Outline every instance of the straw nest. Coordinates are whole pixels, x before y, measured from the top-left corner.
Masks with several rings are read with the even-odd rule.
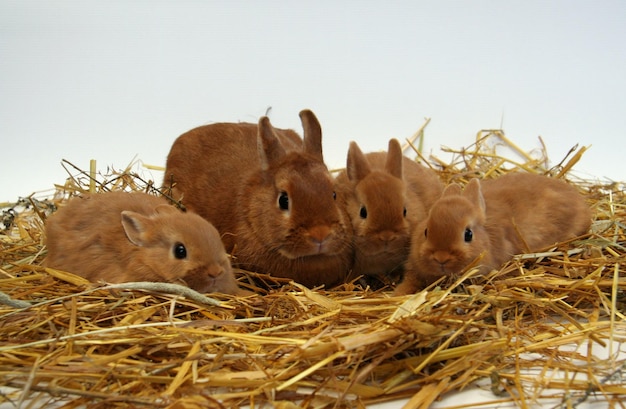
[[[33,196],[5,206],[2,212],[0,290],[4,294],[0,308],[0,386],[0,399],[15,407],[58,405],[67,408],[84,407],[218,408],[227,407],[362,407],[377,402],[407,399],[406,407],[425,408],[448,392],[464,390],[482,380],[481,387],[493,393],[493,400],[528,408],[549,398],[560,407],[572,407],[595,398],[622,407],[626,389],[622,376],[626,367],[621,346],[626,337],[624,318],[624,227],[626,199],[621,185],[568,179],[586,195],[595,215],[592,233],[573,242],[561,244],[542,253],[522,255],[486,277],[474,277],[471,272],[411,296],[393,297],[389,288],[374,290],[358,281],[333,289],[309,290],[297,284],[239,271],[241,285],[259,293],[245,298],[210,294],[209,298],[168,286],[90,284],[80,277],[39,266],[45,254],[43,227],[45,218],[73,193],[86,190],[152,190],[152,184],[128,169],[100,174],[85,172],[64,161],[71,176],[50,199],[37,200]],[[560,164],[548,169],[545,148],[533,154],[523,153],[499,131],[481,131],[474,146],[451,152],[449,164],[433,156],[429,160],[446,181],[465,182],[472,177],[493,177],[516,168],[563,177],[585,151],[573,149]],[[496,147],[513,150],[518,162],[497,154]]]

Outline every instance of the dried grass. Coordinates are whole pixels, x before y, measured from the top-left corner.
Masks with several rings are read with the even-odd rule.
[[[86,190],[152,190],[152,184],[129,169],[118,171],[108,169],[105,176],[83,171],[65,161],[70,177],[51,199],[27,198],[3,211],[0,288],[17,305],[0,304],[0,384],[9,387],[0,398],[20,408],[30,402],[39,407],[55,403],[65,408],[84,407],[218,408],[243,406],[288,408],[297,406],[306,408],[361,407],[377,402],[408,399],[407,408],[425,408],[448,392],[463,390],[486,378],[495,400],[527,408],[548,398],[560,400],[560,407],[572,407],[593,397],[623,408],[626,386],[623,380],[625,328],[624,227],[626,199],[621,184],[579,180],[573,181],[586,196],[596,215],[592,235],[570,243],[563,243],[544,252],[520,256],[487,277],[472,277],[474,271],[411,296],[393,297],[387,289],[375,291],[352,282],[331,290],[309,290],[297,284],[240,271],[242,284],[260,293],[246,298],[218,295],[218,305],[165,288],[95,285],[73,275],[39,266],[45,254],[42,230],[45,217],[74,193]],[[548,170],[545,149],[531,155],[520,150],[499,131],[486,131],[479,133],[475,146],[459,151],[443,149],[452,154],[452,161],[430,158],[445,180],[465,182],[472,177],[493,177],[515,168],[564,178],[586,149],[575,149],[557,166]],[[500,148],[514,152],[517,162],[498,153]]]

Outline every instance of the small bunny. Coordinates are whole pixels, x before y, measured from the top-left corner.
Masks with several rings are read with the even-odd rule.
[[[164,182],[165,189],[171,188],[172,196],[188,208],[201,215],[216,226],[227,249],[233,255],[233,264],[244,269],[292,279],[309,287],[324,285],[328,287],[343,282],[351,268],[353,253],[348,229],[336,202],[332,178],[323,161],[320,123],[311,111],[303,110],[300,114],[304,131],[303,140],[293,131],[273,128],[267,117],[262,117],[257,125],[242,123],[218,123],[193,129],[179,137],[174,143],[168,156]]]
[[[355,251],[355,260],[353,268],[353,275],[388,275],[401,272],[409,253],[410,233],[416,224],[424,220],[430,207],[439,197],[443,189],[443,184],[435,172],[402,155],[402,148],[397,139],[390,139],[387,152],[376,152],[363,154],[356,142],[351,142],[348,153],[346,169],[336,177],[336,188],[340,203],[347,213],[352,225]]]
[[[166,282],[184,284],[200,292],[240,293],[232,271],[229,259],[216,229],[197,214],[181,212],[163,198],[143,193],[131,193],[114,191],[73,198],[48,219],[46,225],[46,241],[48,253],[44,263],[48,267],[67,271],[84,277],[92,281],[101,280],[112,283],[139,281]]]
[[[404,279],[395,290],[396,294],[406,294],[415,292],[443,276],[456,276],[482,253],[483,257],[479,264],[480,273],[484,274],[500,266],[514,255],[523,252],[536,251],[553,244],[574,238],[587,232],[591,223],[591,211],[582,195],[572,186],[561,180],[528,173],[514,172],[495,179],[482,181],[472,179],[462,192],[460,186],[455,184],[448,186],[441,197],[432,207],[428,218],[413,233],[410,255],[406,265]]]

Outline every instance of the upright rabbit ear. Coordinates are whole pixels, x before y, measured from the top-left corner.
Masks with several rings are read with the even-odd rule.
[[[463,192],[463,196],[467,198],[470,202],[474,204],[483,212],[485,211],[486,207],[483,195],[481,190],[480,181],[477,179],[471,179],[466,186]]]
[[[257,144],[259,156],[261,164],[261,169],[265,171],[273,164],[277,163],[285,155],[285,151],[275,134],[272,126],[268,117],[264,116],[260,118],[258,125],[258,131]]]
[[[322,142],[322,132],[320,123],[312,111],[306,109],[301,111],[299,115],[302,123],[303,129],[304,151],[318,158],[323,163]]]
[[[365,178],[371,171],[370,166],[365,156],[360,149],[356,142],[352,141],[348,151],[346,171],[349,179],[353,182],[358,182]]]
[[[385,170],[392,175],[400,179],[403,179],[403,158],[401,145],[397,139],[391,139],[389,140],[387,157],[385,165]]]
[[[454,183],[447,185],[442,194],[442,197],[447,196],[460,195],[462,191],[460,184],[455,183]]]
[[[129,241],[135,245],[140,246],[145,245],[146,239],[146,233],[151,220],[147,217],[132,211],[121,211],[121,222],[126,235]]]

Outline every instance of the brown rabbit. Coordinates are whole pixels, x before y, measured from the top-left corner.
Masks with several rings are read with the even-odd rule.
[[[414,231],[410,255],[406,265],[405,279],[396,289],[396,294],[406,294],[415,292],[443,276],[457,275],[484,251],[479,267],[482,274],[500,266],[514,255],[522,252],[533,251],[582,235],[589,229],[591,222],[591,211],[575,188],[561,180],[527,173],[515,172],[490,180],[472,179],[462,192],[460,186],[455,184],[447,187],[442,196],[431,208],[428,219]]]
[[[48,253],[44,263],[46,266],[71,272],[93,281],[101,280],[113,283],[137,281],[169,282],[186,285],[200,292],[216,292],[236,294],[240,292],[233,274],[229,259],[216,229],[204,219],[193,213],[184,213],[172,206],[163,198],[143,193],[131,193],[115,191],[70,199],[68,203],[49,218],[46,224],[46,237]]]
[[[443,189],[443,184],[435,172],[402,155],[402,149],[398,140],[390,139],[387,152],[376,152],[363,154],[356,142],[351,142],[348,153],[346,169],[336,177],[336,189],[341,205],[347,212],[352,224],[355,253],[353,275],[382,275],[400,273],[409,253],[410,233],[417,223],[426,218],[430,207],[439,197]]]
[[[332,178],[323,161],[320,124],[310,110],[303,110],[300,114],[304,131],[303,140],[294,131],[274,129],[267,117],[262,117],[257,125],[241,123],[218,123],[193,129],[179,137],[174,143],[168,156],[164,182],[166,188],[171,187],[173,197],[214,224],[221,234],[226,248],[233,256],[233,264],[244,269],[293,279],[309,287],[320,285],[332,286],[341,283],[346,277],[352,262],[352,252],[349,232],[336,202]]]

